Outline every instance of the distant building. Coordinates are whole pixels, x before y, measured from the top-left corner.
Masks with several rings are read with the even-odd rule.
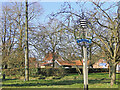
[[[82,64],[80,60],[75,60],[67,61],[63,60],[65,61],[60,60],[56,60],[55,63],[55,67],[57,68],[61,67],[68,68],[76,68],[77,67],[82,68]]]
[[[54,64],[55,62],[55,68],[63,67],[66,68],[76,68],[77,67],[82,68],[83,67],[82,62],[83,61],[77,60],[71,60],[67,61],[69,60],[64,60],[61,56],[57,55],[56,56]],[[42,63],[39,64],[39,67],[43,68],[48,67],[52,67],[53,65],[53,61],[52,60],[53,58],[52,55],[53,57],[52,53],[47,53],[49,54],[46,54],[45,58],[44,58]],[[89,63],[89,62],[88,61],[88,63]]]
[[[106,60],[102,59],[98,60],[94,65],[93,63],[93,68],[109,68],[109,65]],[[118,63],[116,67],[116,72],[120,72],[120,63]]]
[[[120,62],[119,62],[116,67],[116,72],[120,72]]]
[[[100,59],[96,62],[95,63],[94,65],[93,63],[93,68],[108,68],[109,66],[109,65],[106,60],[102,59]]]

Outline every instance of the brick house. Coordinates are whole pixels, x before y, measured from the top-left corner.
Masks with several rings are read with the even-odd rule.
[[[96,62],[95,63],[94,65],[93,63],[93,68],[109,68],[109,65],[106,60],[102,59],[101,59]],[[116,67],[116,72],[120,72],[120,62],[119,62]],[[102,54],[101,58],[104,58],[105,57],[105,53],[103,51]],[[118,54],[120,54],[119,52]]]
[[[94,65],[93,63],[93,68],[109,68],[109,65],[106,60],[102,59],[98,60]],[[120,63],[118,63],[116,67],[116,72],[120,72]]]
[[[109,66],[109,65],[106,60],[102,59],[100,59],[96,62],[95,63],[94,65],[93,63],[93,68],[108,68]]]
[[[64,60],[61,56],[57,55],[56,54],[56,58],[54,64],[55,62],[55,68],[63,67],[66,68],[75,68],[76,66],[80,68],[82,68],[82,62],[79,60],[71,60],[67,61],[69,60]],[[53,62],[52,59],[53,59],[52,55],[53,57],[52,53],[47,53],[49,54],[46,54],[45,58],[44,58],[42,63],[38,65],[40,66],[39,67],[43,68],[48,67],[52,67],[53,66]],[[88,63],[89,63],[89,62],[88,61]]]
[[[61,66],[61,67],[70,68],[76,68],[77,67],[82,68],[83,66],[83,61],[77,60],[73,60],[67,61],[63,60],[65,61],[56,60],[56,63],[55,64],[57,68]],[[89,64],[89,60],[87,63]]]
[[[120,72],[120,62],[119,62],[116,67],[116,72]]]

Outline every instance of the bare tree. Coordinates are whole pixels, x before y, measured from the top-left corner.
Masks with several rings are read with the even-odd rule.
[[[25,63],[24,60],[25,60],[24,56],[25,52],[24,54],[25,40],[25,10],[24,6],[25,8],[25,3],[19,2],[15,2],[9,3],[5,2],[2,9],[3,9],[2,20],[3,24],[2,33],[3,34],[2,37],[2,67],[7,69],[8,68],[22,68],[26,65],[23,64]],[[33,25],[32,21],[34,21],[36,16],[36,18],[42,14],[42,12],[41,14],[42,9],[39,5],[38,3],[33,3],[35,4],[29,3],[29,10],[28,8],[29,13],[28,13],[29,15],[28,20],[30,25],[34,26],[35,25],[35,22]],[[31,29],[31,26],[29,26],[29,29]],[[41,8],[36,7],[34,6],[38,6]],[[36,24],[37,25],[37,22]]]
[[[31,38],[31,45],[35,48],[38,53],[38,55],[42,53],[42,55],[44,55],[49,52],[52,53],[53,57],[53,68],[54,66],[54,62],[56,58],[56,56],[61,49],[60,45],[61,46],[62,33],[63,35],[61,23],[57,20],[50,20],[45,26],[41,26],[37,29],[40,30],[35,32],[34,33]]]
[[[115,82],[116,78],[116,65],[120,62],[119,60],[120,56],[118,54],[120,47],[119,49],[119,44],[120,40],[118,35],[119,35],[118,31],[119,33],[118,26],[119,26],[118,21],[118,16],[113,16],[113,14],[118,15],[114,12],[108,13],[108,11],[112,11],[109,9],[112,9],[113,6],[115,7],[117,5],[115,5],[110,6],[109,8],[105,9],[102,8],[102,5],[104,5],[104,3],[99,3],[99,2],[97,3],[93,2],[93,3],[95,6],[95,10],[94,12],[90,14],[92,19],[91,20],[92,25],[95,24],[99,26],[95,26],[91,27],[91,28],[96,36],[97,40],[97,42],[93,42],[97,45],[106,53],[107,57],[109,57],[109,64],[112,68],[110,69],[112,69],[111,84],[112,86]],[[99,13],[99,17],[98,15]]]
[[[80,7],[80,10],[77,14],[74,10],[70,4],[64,5],[60,12],[58,12],[54,14],[52,14],[53,17],[57,17],[58,15],[65,14],[64,17],[67,17],[67,20],[71,20],[71,22],[77,20],[77,17],[80,18],[82,17],[82,12],[84,12],[87,20],[88,20],[88,24],[89,30],[93,31],[94,37],[93,43],[100,47],[105,53],[107,57],[107,62],[108,60],[109,64],[112,68],[111,84],[112,86],[115,82],[116,78],[116,66],[120,61],[120,56],[118,55],[120,47],[119,42],[120,44],[119,34],[119,30],[118,15],[115,11],[116,3],[110,4],[109,3],[109,7],[104,8],[104,4],[105,5],[107,4],[103,2],[91,2],[94,6],[94,7],[90,9],[86,7],[82,8],[84,7]],[[69,22],[69,26],[66,27],[69,27],[73,24],[70,24]],[[70,31],[74,30],[74,27],[73,29],[69,29]],[[80,5],[81,6],[81,3],[77,3]]]

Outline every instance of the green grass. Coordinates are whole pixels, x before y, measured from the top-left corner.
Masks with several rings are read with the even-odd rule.
[[[60,79],[51,79],[54,77],[48,77],[45,79],[40,79],[40,80],[36,78],[32,78],[31,76],[30,80],[31,79],[30,81],[26,81],[18,79],[11,79],[14,77],[7,77],[6,80],[5,79],[2,83],[2,88],[17,88],[15,87],[20,88],[83,88],[84,84],[83,86],[83,78],[82,74],[80,77],[78,74],[69,74],[71,75],[67,75],[63,77]],[[110,84],[110,79],[108,74],[106,73],[91,73],[88,75],[89,79],[89,88],[113,88],[118,88],[118,80],[117,81],[116,79],[116,84],[115,84],[111,87]],[[118,79],[118,75],[117,73],[117,80]],[[34,80],[35,79],[37,80]]]

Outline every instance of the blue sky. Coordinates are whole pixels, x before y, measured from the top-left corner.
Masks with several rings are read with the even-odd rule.
[[[41,21],[40,19],[41,23],[45,23],[43,22],[48,20],[46,18],[48,17],[46,16],[53,12],[56,12],[60,9],[62,4],[64,3],[62,2],[38,2],[40,3],[42,7],[44,12],[43,12],[42,16],[40,16]],[[72,2],[72,6],[77,10],[79,10],[79,8],[75,5],[75,1],[73,4]],[[91,9],[91,6],[89,5],[86,6],[90,9]],[[4,0],[2,0],[2,1],[3,1]],[[38,6],[38,8],[39,8],[39,7]]]
[[[62,6],[60,6],[64,4],[64,2],[40,2],[40,4],[42,7],[44,12],[43,12],[42,16],[40,16],[42,21],[45,22],[43,21],[47,21],[47,15],[51,14],[53,11],[54,13],[59,11]],[[78,12],[79,8],[76,4],[76,2],[70,2],[70,3],[72,7],[73,8],[77,10]],[[87,3],[88,7],[91,7],[89,3]]]
[[[44,23],[47,22],[48,18],[47,15],[51,14],[53,12],[58,12],[61,7],[61,4],[62,6],[64,2],[41,2],[40,0],[36,0],[34,1],[38,1],[42,7],[43,9],[43,13],[40,17],[40,21],[39,19],[40,23]],[[70,2],[73,8],[74,6],[75,10],[79,10],[79,7],[74,3],[76,2]],[[93,7],[88,3],[88,4],[85,5],[90,9]],[[2,2],[3,1],[7,1],[5,0],[0,1]],[[6,0],[8,1],[10,1],[10,0]],[[106,4],[105,8],[107,6]],[[111,3],[113,2],[108,2]],[[31,0],[27,0],[29,1]],[[18,1],[19,1],[20,0],[18,0]],[[24,1],[25,0],[23,0],[23,1]],[[44,0],[42,0],[42,1],[43,1]],[[55,1],[56,0],[54,0],[54,1]],[[75,0],[73,0],[73,1],[74,1]],[[109,5],[109,4],[108,3],[108,5]],[[38,8],[39,8],[39,7],[38,6]]]
[[[47,15],[51,14],[53,12],[58,12],[61,7],[61,4],[62,6],[64,2],[40,2],[40,4],[42,7],[44,12],[43,13],[41,17],[42,22],[47,21]],[[72,6],[73,8],[74,6],[74,9],[78,11],[79,9],[79,7],[74,3],[76,2],[70,2]],[[90,3],[86,3],[86,7],[89,9],[93,8],[92,7]],[[107,4],[103,7],[106,7],[110,4],[114,2],[107,2]],[[117,9],[117,7],[115,11],[116,13]]]
[[[48,15],[53,12],[55,12],[59,10],[61,6],[62,3],[63,5],[63,2],[40,2],[40,6],[41,5],[43,9],[43,13],[41,17],[43,22],[46,21],[47,15]]]

